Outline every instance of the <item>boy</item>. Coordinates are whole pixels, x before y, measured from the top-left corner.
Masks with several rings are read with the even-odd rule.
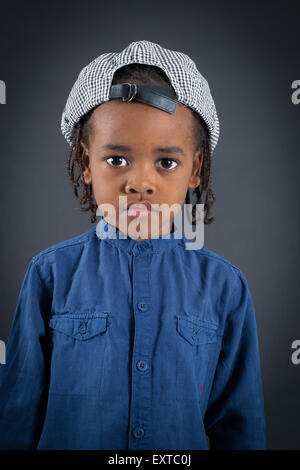
[[[207,435],[212,449],[265,449],[265,427],[263,395],[254,309],[246,279],[240,270],[218,255],[204,248],[186,250],[187,239],[174,225],[174,218],[168,217],[170,207],[174,205],[173,216],[183,204],[189,201],[189,191],[195,190],[198,204],[205,190],[205,223],[211,222],[208,216],[213,199],[210,162],[219,134],[219,123],[208,85],[189,57],[147,41],[136,41],[119,53],[102,54],[82,70],[70,93],[62,118],[62,130],[71,147],[68,160],[68,172],[76,197],[82,189],[81,210],[90,210],[95,221],[97,207],[108,205],[116,210],[101,217],[97,226],[78,236],[47,248],[32,258],[23,281],[7,350],[6,364],[0,368],[0,448],[36,449],[207,449]],[[141,230],[137,238],[130,229],[138,217]]]

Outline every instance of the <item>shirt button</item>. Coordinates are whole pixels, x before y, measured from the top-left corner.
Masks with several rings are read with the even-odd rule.
[[[192,339],[195,339],[197,335],[198,331],[197,333],[197,330],[193,330],[192,337]]]
[[[143,437],[145,432],[144,433],[144,429],[141,427],[136,427],[133,431],[133,436],[138,439]]]
[[[139,254],[141,251],[141,249],[139,245],[135,245],[133,248],[134,255],[135,254]]]
[[[139,241],[139,246],[141,251],[144,251],[149,248],[150,244],[149,246],[149,242],[145,241],[141,241],[140,243]]]
[[[87,327],[86,323],[80,323],[78,329],[81,334],[82,332],[82,334],[86,332]]]
[[[136,365],[137,369],[141,371],[145,371],[148,369],[148,365],[147,362],[143,361],[138,361]]]
[[[138,309],[142,311],[147,311],[148,309],[148,304],[142,301],[138,303]]]

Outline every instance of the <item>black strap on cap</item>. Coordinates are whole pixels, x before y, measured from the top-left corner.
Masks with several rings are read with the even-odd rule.
[[[128,83],[112,85],[110,90],[109,99],[122,99],[122,101],[130,102],[134,100],[156,107],[169,113],[174,115],[178,100],[175,92],[173,88],[169,86],[145,86]]]

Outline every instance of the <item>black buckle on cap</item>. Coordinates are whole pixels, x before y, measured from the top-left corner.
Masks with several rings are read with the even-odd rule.
[[[134,99],[139,102],[156,107],[169,113],[174,115],[178,100],[175,90],[169,86],[160,86],[138,85],[130,83],[119,84],[111,85],[109,95],[109,99],[122,99],[123,102],[129,102]]]
[[[123,83],[129,86],[128,90],[128,94],[127,97],[123,97],[122,100],[123,101],[129,102],[133,100],[135,97],[137,93],[137,85],[135,84],[127,83]]]

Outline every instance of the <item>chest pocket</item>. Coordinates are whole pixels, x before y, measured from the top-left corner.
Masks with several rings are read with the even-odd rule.
[[[49,321],[49,329],[52,347],[50,381],[49,393],[57,394],[92,395],[100,395],[101,389],[105,354],[110,323],[109,318],[109,312],[100,311],[91,313],[69,312],[52,315]]]
[[[218,324],[210,322],[204,321],[195,316],[189,315],[178,315],[176,326],[177,333],[176,338],[176,401],[187,401],[194,402],[198,400],[209,391],[214,371],[214,364],[220,351],[222,335]]]
[[[181,336],[187,340],[191,345],[198,345],[212,343],[216,343],[218,339],[217,331],[218,329],[218,325],[211,323],[205,322],[195,317],[178,316],[177,330]]]

